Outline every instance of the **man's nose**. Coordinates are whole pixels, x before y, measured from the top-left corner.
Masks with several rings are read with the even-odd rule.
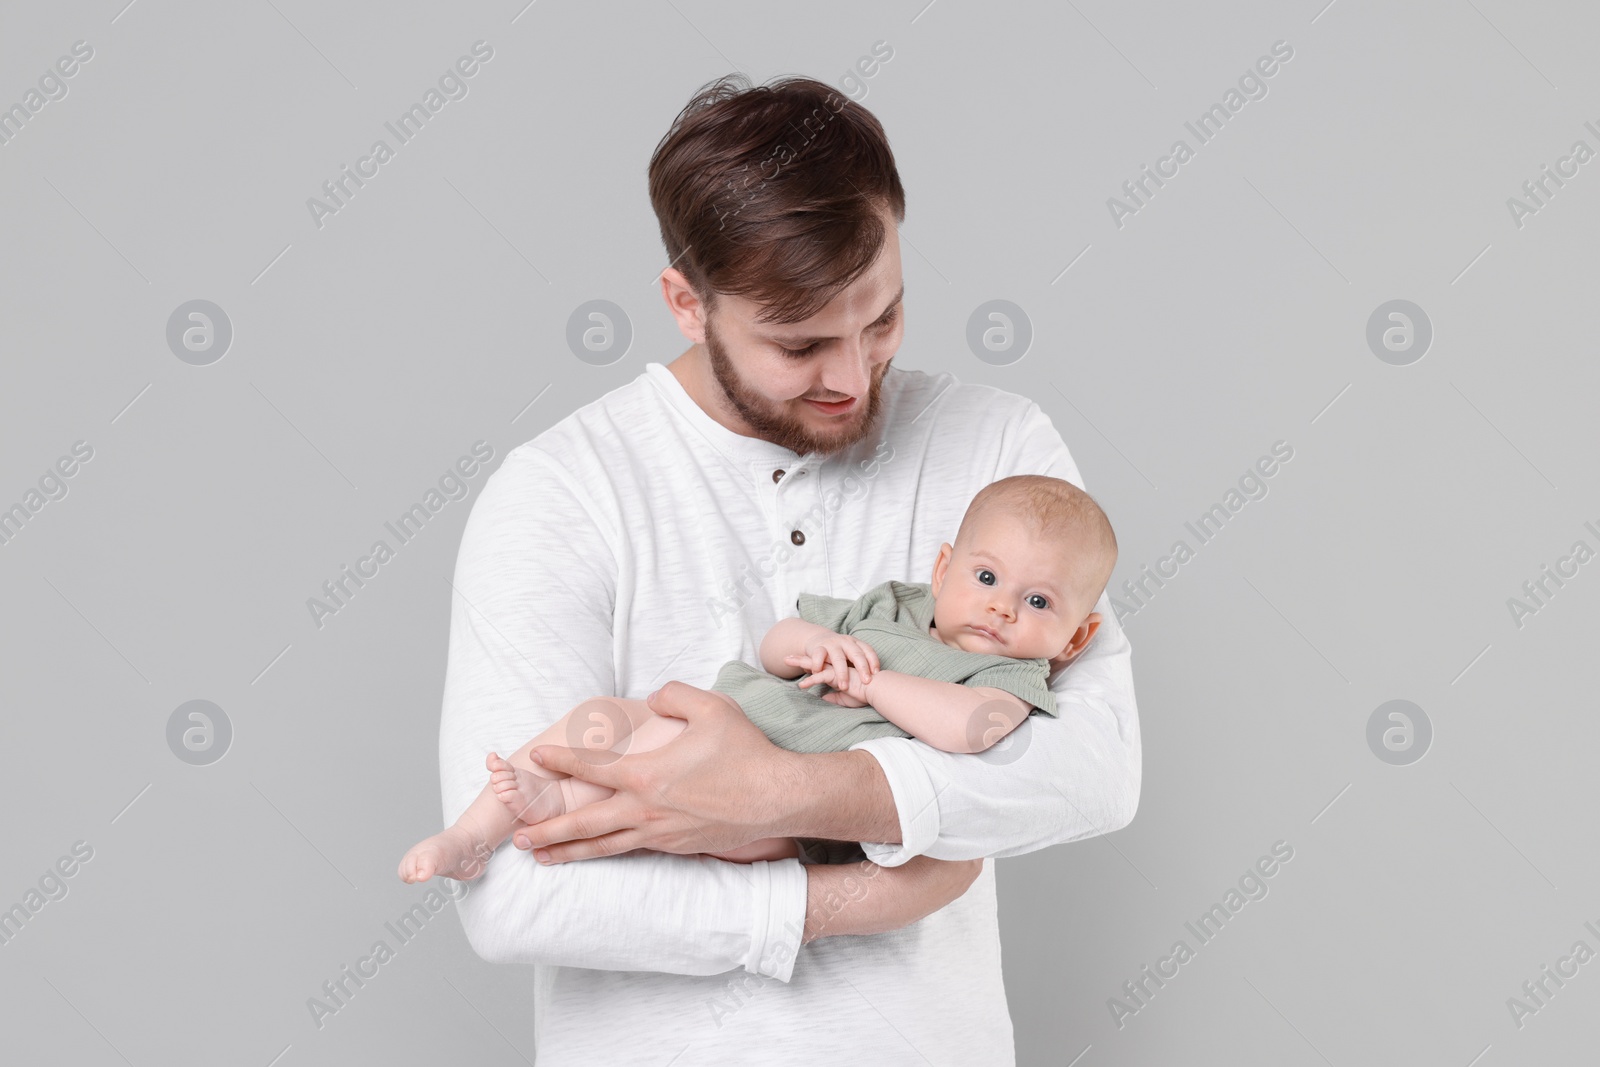
[[[857,397],[866,395],[870,382],[870,351],[859,338],[842,342],[827,368],[822,385],[834,395]]]

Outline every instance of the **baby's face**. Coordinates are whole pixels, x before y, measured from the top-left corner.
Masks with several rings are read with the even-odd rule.
[[[942,545],[931,583],[936,600],[934,626],[940,641],[963,650],[1019,658],[1052,658],[1061,654],[1091,608],[1071,581],[1074,569],[1066,546],[1037,538],[1030,524],[1000,513],[983,519],[962,548]]]

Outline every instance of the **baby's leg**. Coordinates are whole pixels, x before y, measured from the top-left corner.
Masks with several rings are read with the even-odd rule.
[[[522,822],[537,822],[611,796],[615,791],[576,779],[533,762],[530,755],[533,748],[550,745],[610,753],[613,759],[629,753],[649,751],[664,746],[686,727],[685,720],[653,713],[645,700],[595,696],[574,708],[503,760],[510,769],[491,776],[499,782],[502,799],[509,805],[520,799],[529,809],[513,809]],[[544,794],[560,792],[566,803],[552,806]],[[544,782],[559,782],[560,791],[543,789]]]
[[[505,759],[491,752],[486,760],[491,780],[452,827],[411,847],[400,864],[400,876],[408,883],[424,881],[436,874],[464,881],[479,878],[490,855],[519,823],[539,822],[614,795],[614,790],[546,769],[530,760],[531,749],[544,744],[621,754],[649,751],[667,744],[686,727],[684,720],[655,714],[644,700],[598,697],[582,703]],[[709,854],[735,863],[796,856],[798,850],[791,838],[774,838],[752,842],[735,850]]]
[[[489,858],[516,825],[516,820],[487,783],[472,804],[452,826],[413,846],[402,859],[399,870],[402,880],[408,883],[423,882],[436,875],[462,881],[474,880],[482,875]],[[497,757],[492,754],[486,762],[492,768]]]
[[[528,824],[540,822],[613,795],[615,791],[540,766],[531,760],[531,749],[547,744],[611,754],[610,758],[659,748],[678,735],[686,725],[684,720],[656,715],[644,700],[607,697],[596,697],[582,703],[504,760],[491,761],[491,787],[516,820]]]
[[[616,698],[595,698],[576,708],[509,758],[510,767],[495,772],[492,784],[521,822],[532,824],[610,797],[616,791],[543,768],[530,760],[529,754],[535,746],[553,744],[596,751],[609,750],[619,755],[649,751],[665,745],[680,734],[686,725],[685,720],[655,714],[644,700]],[[792,838],[772,838],[755,841],[727,852],[706,854],[734,862],[749,862],[798,856],[798,848]]]
[[[542,821],[584,803],[612,795],[611,789],[591,785],[540,767],[528,757],[533,746],[548,744],[626,751],[633,747],[627,743],[639,726],[652,719],[648,748],[658,747],[684,727],[683,721],[656,716],[642,700],[627,701],[604,697],[587,700],[507,758],[491,752],[485,761],[491,779],[454,825],[410,848],[398,867],[401,879],[409,883],[425,881],[436,875],[466,881],[480,877],[491,854],[520,822]]]

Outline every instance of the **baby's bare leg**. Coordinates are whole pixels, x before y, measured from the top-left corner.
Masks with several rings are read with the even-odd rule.
[[[399,871],[402,880],[408,883],[423,882],[436,875],[462,881],[474,880],[481,876],[492,853],[505,839],[517,822],[487,783],[472,804],[452,826],[412,846],[401,860]],[[491,754],[488,761],[491,767],[496,757]]]
[[[507,758],[491,752],[485,761],[491,779],[453,826],[416,844],[404,855],[399,868],[401,879],[409,883],[423,882],[436,875],[466,881],[480,877],[490,856],[518,824],[550,818],[580,804],[611,795],[613,790],[590,785],[533,764],[528,753],[537,745],[549,744],[627,751],[629,738],[648,720],[678,725],[663,737],[660,726],[652,724],[650,747],[658,747],[684,727],[682,720],[661,719],[642,700],[627,701],[604,697],[587,700]]]
[[[648,751],[665,745],[685,729],[685,720],[655,714],[644,700],[598,696],[582,703],[506,758],[492,752],[485,760],[491,779],[455,825],[413,846],[400,863],[401,878],[408,883],[424,881],[436,874],[464,881],[479,878],[490,855],[519,824],[538,822],[613,796],[614,790],[546,769],[530,760],[531,749],[544,744],[623,754]],[[737,863],[797,856],[797,847],[791,838],[759,840],[726,852],[707,854]]]
[[[577,706],[496,766],[492,761],[490,785],[518,822],[535,823],[614,795],[614,791],[540,766],[531,760],[531,749],[547,744],[619,755],[659,748],[676,736],[686,725],[683,720],[655,715],[644,700],[597,696]]]
[[[598,696],[582,703],[504,760],[490,756],[491,779],[486,789],[494,791],[517,825],[537,823],[614,796],[615,791],[544,767],[531,760],[531,749],[546,744],[620,756],[660,748],[675,737],[687,726],[683,720],[656,715],[644,700]],[[526,848],[528,843],[518,840],[517,847]]]
[[[507,805],[520,812],[521,822],[533,823],[612,797],[614,790],[542,768],[528,758],[533,746],[558,744],[573,748],[614,751],[617,755],[645,752],[662,747],[680,734],[686,725],[685,720],[655,714],[644,700],[616,698],[594,698],[575,709],[508,759],[515,769],[530,772],[528,777],[499,773],[502,800],[515,796]],[[792,838],[774,838],[755,841],[736,849],[710,855],[734,862],[749,862],[798,856],[798,848]],[[558,796],[563,802],[557,811],[544,798]],[[548,787],[554,778],[560,791]]]

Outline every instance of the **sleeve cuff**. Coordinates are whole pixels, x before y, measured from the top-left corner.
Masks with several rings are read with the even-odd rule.
[[[911,747],[913,739],[888,737],[872,739],[851,746],[851,750],[866,750],[878,761],[890,788],[900,821],[901,844],[861,842],[862,849],[871,861],[885,867],[898,866],[927,851],[938,839],[940,822],[937,794],[927,768]]]
[[[757,896],[754,909],[754,923],[750,938],[750,952],[743,965],[748,972],[789,983],[803,936],[807,898],[808,877],[802,864],[796,858],[752,863],[748,865],[757,882]]]

